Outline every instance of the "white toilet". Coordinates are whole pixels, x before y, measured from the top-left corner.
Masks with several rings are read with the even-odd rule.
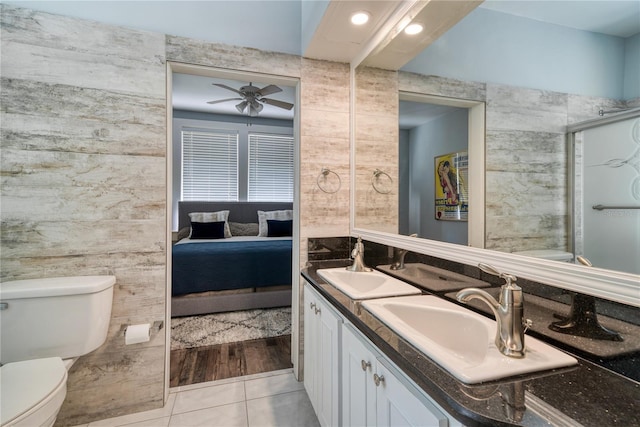
[[[52,426],[66,396],[67,371],[77,358],[99,348],[106,339],[110,320],[115,276],[77,276],[15,281],[0,283],[0,386],[0,426],[15,427]]]

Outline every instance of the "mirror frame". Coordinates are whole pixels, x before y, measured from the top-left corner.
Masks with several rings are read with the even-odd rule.
[[[411,237],[359,228],[355,226],[355,203],[356,129],[355,114],[357,106],[355,101],[356,69],[377,46],[398,24],[402,18],[397,14],[375,35],[360,55],[351,63],[350,70],[350,202],[350,235],[381,244],[386,245],[469,265],[475,266],[479,263],[488,263],[508,273],[537,282],[633,306],[640,307],[640,276],[633,274],[541,259],[424,239],[417,239]]]

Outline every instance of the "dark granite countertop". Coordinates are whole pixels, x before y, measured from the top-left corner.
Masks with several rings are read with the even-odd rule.
[[[576,355],[578,365],[570,367],[472,385],[462,383],[393,332],[355,302],[319,277],[316,272],[316,268],[328,268],[346,265],[344,261],[324,261],[302,270],[302,276],[345,317],[366,336],[411,379],[449,413],[466,426],[493,426],[510,425],[533,426],[545,425],[622,426],[640,426],[640,383],[603,368]]]

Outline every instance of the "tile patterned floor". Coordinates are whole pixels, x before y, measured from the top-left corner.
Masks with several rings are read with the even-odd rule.
[[[319,424],[302,383],[295,380],[291,368],[267,373],[172,388],[167,403],[164,408],[93,422],[78,427],[186,427],[198,426],[215,427],[265,427],[270,426],[315,427]]]

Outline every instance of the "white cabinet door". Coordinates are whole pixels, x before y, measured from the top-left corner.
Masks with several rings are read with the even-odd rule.
[[[315,299],[311,293],[307,289],[307,285],[305,284],[303,297],[304,301],[303,329],[304,351],[303,355],[304,371],[304,387],[315,411],[317,414],[316,401],[317,401],[316,378],[318,374],[316,357],[317,353],[317,324],[314,311]]]
[[[340,334],[342,319],[309,285],[305,283],[304,294],[304,334],[304,366],[305,387],[320,423],[324,427],[339,425],[339,388]]]
[[[342,338],[342,426],[371,426],[376,424],[376,389],[372,377],[376,364],[376,357],[373,348],[357,337],[352,325],[344,324]]]
[[[404,378],[395,375],[393,371],[385,365],[384,360],[378,360],[376,376],[377,392],[377,426],[392,426],[396,427],[403,426],[444,427],[449,425],[449,418],[431,403],[426,397]]]
[[[351,325],[344,323],[342,337],[342,426],[410,426],[443,427],[449,426],[449,418],[407,378],[389,362],[384,357],[366,338]],[[459,425],[453,420],[455,425]]]

